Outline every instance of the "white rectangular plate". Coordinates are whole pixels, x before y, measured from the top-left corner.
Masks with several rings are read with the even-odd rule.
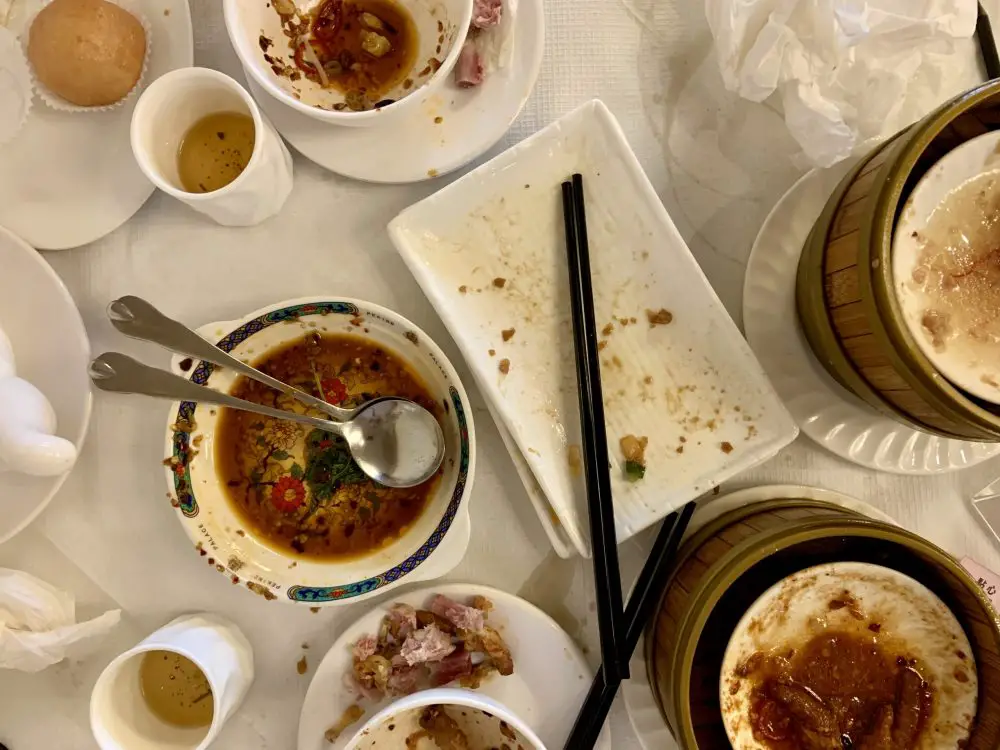
[[[590,550],[583,476],[570,465],[570,453],[581,441],[560,184],[576,171],[584,176],[597,326],[604,342],[601,367],[618,540],[625,540],[709,488],[769,458],[795,438],[797,430],[746,343],[709,284],[645,176],[615,119],[600,101],[590,102],[398,216],[388,227],[393,242],[458,343],[492,407],[514,439],[574,546],[585,555]],[[646,478],[632,484],[625,479],[619,439],[628,434],[648,437]],[[653,327],[647,320],[647,310],[670,310],[673,322]],[[498,363],[509,359],[509,375],[501,374]],[[503,341],[503,329],[515,329],[510,341]]]

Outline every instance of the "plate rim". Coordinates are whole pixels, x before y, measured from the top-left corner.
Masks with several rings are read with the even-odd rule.
[[[388,233],[394,245],[455,341],[473,372],[479,368],[479,356],[472,351],[471,339],[455,331],[461,328],[454,319],[459,314],[454,306],[441,302],[436,278],[408,238],[415,226],[418,231],[426,231],[427,222],[420,215],[428,207],[445,202],[445,197],[460,189],[464,180],[485,177],[510,166],[526,151],[557,133],[563,133],[581,123],[601,129],[619,147],[630,178],[635,186],[637,200],[647,201],[664,232],[686,249],[685,270],[704,284],[709,304],[718,309],[723,326],[732,325],[731,337],[735,344],[738,338],[741,350],[735,355],[744,372],[753,372],[746,379],[762,391],[761,399],[769,402],[774,435],[725,469],[699,475],[699,485],[693,485],[694,496],[769,460],[794,441],[800,430],[771,383],[764,369],[694,257],[649,180],[616,117],[602,100],[594,98],[585,102],[524,140],[426,198],[406,208],[388,223]],[[547,497],[559,494],[547,491],[539,470],[541,459],[530,452],[517,428],[517,420],[496,385],[476,372],[476,379],[484,398],[492,402]],[[584,557],[589,557],[589,535],[586,531],[584,517],[570,502],[557,505],[550,500],[550,505],[559,517],[576,550]],[[619,543],[629,539],[668,515],[672,509],[664,507],[651,516],[644,516],[626,535],[620,534]]]
[[[91,358],[92,348],[82,316],[76,303],[64,281],[37,250],[11,230],[0,224],[0,238],[5,238],[22,250],[40,266],[45,274],[53,281],[56,292],[68,306],[73,325],[78,327],[86,357]],[[52,486],[36,508],[9,532],[0,535],[0,544],[10,540],[26,529],[51,503],[75,467],[75,463],[71,469],[61,475],[52,478]],[[78,462],[87,436],[92,415],[94,398],[92,390],[88,388],[83,405],[80,432],[71,439],[78,451]]]
[[[837,448],[838,443],[826,436],[818,435],[813,427],[817,414],[801,420],[791,407],[787,407],[801,431],[822,448],[845,461],[872,470],[907,476],[936,476],[972,467],[997,455],[1000,451],[1000,443],[992,444],[953,440],[918,431],[870,411],[866,406],[850,400],[854,397],[832,382],[819,363],[815,362],[821,381],[830,381],[822,394],[834,396],[842,404],[854,410],[867,426],[849,445],[854,445],[857,439],[875,426],[883,423],[892,425],[895,434],[902,434],[907,443],[926,439],[928,447],[944,445],[981,453],[972,456],[964,463],[955,465],[948,450],[948,466],[909,468],[896,464],[878,464],[877,459],[869,461],[851,454],[849,448]],[[770,242],[776,217],[790,205],[794,205],[794,211],[803,212],[802,203],[794,203],[793,199],[810,184],[825,180],[839,179],[840,171],[847,169],[856,161],[849,159],[829,169],[811,169],[796,180],[774,205],[762,224],[754,240],[747,262],[742,289],[743,297],[742,307],[744,332],[748,341],[762,365],[773,358],[759,355],[760,341],[753,333],[759,305],[754,303],[764,292],[758,293],[759,277],[756,268],[765,265],[761,258],[773,257],[788,241]],[[815,356],[804,342],[802,348],[803,361],[815,360]],[[796,268],[805,240],[804,236],[796,257],[792,259],[791,267]],[[793,309],[794,325],[798,326],[798,313]],[[844,440],[842,428],[836,435],[838,440]],[[852,423],[846,420],[842,425]],[[794,284],[794,274],[790,283]],[[796,333],[801,338],[801,330]]]
[[[520,0],[516,44],[531,42],[530,46],[534,51],[530,67],[526,72],[525,85],[517,104],[508,117],[500,118],[488,118],[490,123],[497,122],[496,134],[488,136],[481,145],[474,148],[467,154],[433,170],[433,175],[426,172],[405,178],[389,179],[331,168],[313,156],[315,150],[309,148],[309,153],[283,132],[278,123],[273,123],[280,134],[302,156],[323,169],[347,178],[370,184],[399,185],[417,184],[446,176],[467,167],[492,149],[500,142],[523,111],[528,101],[534,93],[544,60],[545,44],[545,20],[543,0]],[[332,125],[312,118],[286,105],[268,93],[241,64],[251,94],[267,115],[277,107],[288,111],[293,115],[315,123],[322,128],[347,131],[373,130],[383,127],[377,124],[357,127]],[[396,127],[403,127],[411,118],[421,116],[418,109],[397,120]],[[524,13],[526,6],[531,7],[531,14]],[[522,40],[522,35],[531,34],[531,38]],[[502,70],[493,74],[501,74]]]
[[[895,526],[902,526],[885,512],[865,501],[842,492],[816,486],[789,484],[757,485],[738,489],[715,498],[708,498],[700,503],[684,535],[685,540],[712,520],[733,509],[772,499],[787,499],[804,498],[831,502]],[[654,698],[645,665],[644,633],[629,663],[631,678],[622,682],[622,698],[630,724],[643,750],[680,750]],[[646,715],[647,723],[651,722],[656,725],[643,729],[641,712]]]
[[[433,346],[441,366],[447,366],[450,392],[458,423],[460,440],[463,418],[466,438],[461,441],[468,449],[464,472],[460,460],[455,486],[449,504],[429,537],[402,561],[394,564],[386,570],[359,581],[328,586],[283,584],[278,599],[287,604],[314,607],[332,607],[355,603],[387,592],[407,583],[415,583],[423,578],[406,581],[408,575],[419,575],[420,568],[431,565],[435,554],[448,548],[447,536],[454,530],[456,534],[468,527],[469,506],[475,481],[477,451],[473,409],[466,390],[453,364],[437,343],[418,326],[401,314],[376,303],[350,297],[333,295],[297,298],[276,302],[234,320],[215,322],[198,329],[217,326],[225,327],[223,338],[231,337],[268,314],[311,305],[347,305],[370,310],[395,319],[418,332]],[[171,456],[176,456],[178,449],[186,450],[188,445],[187,433],[175,432],[172,428],[183,415],[184,408],[192,403],[172,401],[168,410],[165,434],[165,448]],[[190,516],[181,503],[173,509],[188,539],[200,550],[203,539],[197,533],[197,503],[193,493],[189,492],[196,509]],[[179,500],[178,478],[172,465],[164,465],[164,469],[169,493]],[[196,358],[197,366],[183,376],[192,381],[204,367],[207,376],[216,368]],[[185,465],[184,481],[191,488],[190,469]],[[227,576],[239,575],[225,566],[220,572]],[[424,555],[421,551],[431,543],[439,533],[440,537]],[[399,573],[395,580],[385,580],[389,573]],[[463,407],[461,417],[458,413],[459,404]]]
[[[72,238],[63,238],[63,241],[38,243],[38,249],[53,252],[63,251],[77,248],[98,241],[122,227],[139,212],[156,190],[152,183],[147,180],[148,188],[144,188],[138,193],[145,193],[135,207],[125,216],[111,225],[99,230],[95,233],[79,234]],[[195,50],[193,24],[190,5],[190,0],[175,0],[183,10],[183,18],[177,19],[178,26],[183,21],[184,35],[171,43],[185,46],[177,52],[179,56],[183,56],[185,63],[171,70],[193,66]],[[143,90],[136,93],[136,100],[142,95]],[[36,101],[33,106],[46,106]],[[153,81],[145,81],[146,87]],[[128,152],[132,153],[129,146]]]
[[[538,624],[560,635],[568,652],[587,677],[592,678],[595,673],[577,643],[549,614],[528,600],[493,586],[469,582],[444,582],[436,586],[432,584],[408,590],[396,599],[387,598],[359,616],[343,628],[316,668],[302,703],[297,734],[297,750],[315,750],[316,743],[306,736],[307,713],[310,707],[310,696],[320,689],[320,676],[333,669],[339,655],[348,653],[346,648],[355,632],[370,620],[375,625],[364,632],[375,632],[382,617],[392,604],[401,598],[419,597],[428,598],[436,594],[472,596],[478,594],[486,596],[499,608],[514,608],[533,619]],[[607,723],[598,745],[603,750],[611,750]],[[337,686],[341,678],[337,677]]]

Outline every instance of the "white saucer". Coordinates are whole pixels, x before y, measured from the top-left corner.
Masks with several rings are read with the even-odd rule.
[[[525,601],[505,592],[474,584],[447,584],[416,590],[387,600],[344,630],[316,670],[304,702],[299,725],[298,750],[344,750],[353,732],[345,730],[338,741],[331,744],[324,739],[324,732],[335,723],[354,700],[344,687],[343,678],[352,668],[351,646],[363,635],[377,633],[382,619],[391,603],[402,602],[421,608],[434,595],[439,593],[460,600],[476,595],[486,596],[496,606],[489,616],[510,646],[515,666],[515,673],[508,677],[495,676],[485,682],[478,692],[497,700],[526,722],[551,750],[563,748],[591,685],[593,673],[576,644],[547,614]],[[607,750],[611,749],[610,734],[606,725],[596,748]],[[366,706],[365,721],[388,704],[388,700],[373,706]]]
[[[743,304],[744,331],[750,344],[788,410],[806,435],[833,453],[853,463],[876,470],[911,475],[938,474],[970,467],[1000,453],[1000,445],[944,439],[909,427],[880,415],[836,383],[816,360],[799,326],[795,300],[796,271],[806,238],[830,195],[852,164],[842,164],[828,170],[808,172],[782,197],[765,221],[753,245],[745,278]]]
[[[412,114],[383,127],[342,127],[328,124],[293,110],[268,94],[247,73],[248,87],[261,108],[284,138],[308,159],[333,172],[362,181],[378,183],[412,183],[447,174],[465,166],[486,152],[500,140],[521,111],[533,89],[540,69],[544,46],[544,21],[542,0],[519,0],[513,54],[508,66],[491,74],[481,86],[471,89],[459,89],[449,83]]]
[[[153,187],[139,169],[131,153],[129,132],[132,111],[138,96],[134,93],[127,103],[112,111],[96,113],[62,113],[50,109],[36,96],[26,124],[14,139],[0,148],[0,225],[6,226],[37,248],[53,250],[77,247],[105,236],[133,216],[153,192]],[[188,0],[162,0],[148,4],[148,20],[152,29],[151,52],[145,84],[172,70],[193,65],[193,38]]]
[[[819,488],[795,485],[773,485],[747,488],[701,503],[692,518],[684,538],[688,538],[704,525],[725,513],[749,504],[775,499],[805,499],[826,501],[863,514],[873,519],[897,525],[891,517],[868,503],[840,493]],[[631,724],[643,750],[680,750],[658,706],[649,680],[645,659],[644,643],[641,639],[630,661],[630,678],[622,683],[622,695]]]
[[[57,417],[57,434],[75,443],[79,449],[82,445],[90,416],[92,400],[88,369],[90,358],[89,340],[81,317],[70,294],[57,275],[39,253],[14,234],[0,226],[0,326],[10,338],[17,363],[17,374],[35,385],[50,401]],[[25,528],[49,503],[68,475],[45,477],[34,477],[12,472],[0,472],[0,544]]]

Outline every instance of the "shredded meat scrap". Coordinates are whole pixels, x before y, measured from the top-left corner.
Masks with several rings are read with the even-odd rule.
[[[494,606],[491,601],[482,596],[473,597],[468,605],[442,595],[435,595],[421,611],[404,604],[393,605],[383,619],[377,636],[369,635],[361,638],[353,645],[353,669],[345,681],[357,695],[373,700],[410,694],[419,690],[460,682],[465,688],[476,688],[485,679],[495,673],[507,676],[514,672],[514,664],[510,650],[498,631],[485,623]]]

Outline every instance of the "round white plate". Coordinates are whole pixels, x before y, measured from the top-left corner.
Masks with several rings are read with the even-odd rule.
[[[947,201],[954,206],[984,189],[992,190],[991,199],[996,200],[997,186],[1000,181],[1000,131],[991,131],[958,146],[930,168],[914,189],[907,201],[894,233],[892,259],[893,282],[907,328],[920,350],[943,376],[960,388],[982,399],[1000,404],[1000,387],[992,384],[1000,381],[1000,361],[992,347],[984,344],[977,345],[967,336],[954,338],[943,351],[936,351],[933,342],[922,325],[922,320],[929,303],[928,297],[912,283],[913,270],[918,266],[924,245],[921,237],[936,210]]]
[[[788,410],[806,435],[839,457],[864,467],[887,472],[915,475],[937,474],[970,467],[1000,453],[1000,444],[975,443],[942,438],[905,426],[877,413],[836,383],[816,360],[798,324],[795,296],[796,273],[805,240],[830,195],[852,164],[841,164],[828,170],[811,170],[782,197],[764,222],[751,251],[744,283],[743,312],[745,333],[750,344]]]
[[[50,401],[57,417],[57,433],[82,447],[91,411],[92,399],[88,371],[90,348],[84,324],[70,294],[57,275],[39,253],[14,234],[0,226],[0,326],[10,338],[17,364],[18,375],[34,384]],[[32,477],[12,472],[0,472],[0,544],[25,528],[47,506],[67,476]]]
[[[399,116],[387,124],[364,127],[342,127],[325,123],[298,112],[269,95],[247,74],[250,91],[282,136],[308,159],[333,172],[359,180],[377,183],[412,183],[447,174],[468,164],[488,150],[500,140],[521,111],[533,89],[540,69],[544,46],[544,19],[541,0],[519,0],[512,60],[504,69],[493,72],[481,86],[471,89],[460,89],[450,84],[444,86],[412,113]]]
[[[385,606],[376,607],[342,632],[316,671],[305,699],[299,725],[298,750],[344,750],[353,732],[345,730],[338,741],[332,744],[325,741],[324,733],[355,700],[344,687],[343,678],[352,668],[352,646],[362,636],[376,633],[388,606],[397,601],[422,608],[435,593],[461,600],[477,595],[486,596],[496,607],[490,614],[490,623],[497,627],[512,651],[515,673],[508,677],[493,676],[477,691],[500,702],[532,728],[550,750],[560,750],[564,745],[591,685],[593,673],[576,644],[548,615],[522,599],[495,589],[474,584],[449,584],[420,589],[386,600]],[[365,706],[367,712],[357,727],[391,702],[387,700],[372,706]],[[606,750],[611,748],[609,733],[606,726],[597,747]]]
[[[685,535],[685,540],[703,526],[725,513],[746,505],[767,500],[800,498],[826,501],[866,515],[873,519],[898,525],[893,519],[880,510],[861,500],[836,492],[819,488],[795,485],[772,485],[747,488],[701,503],[692,518]],[[644,644],[641,639],[630,661],[631,678],[623,682],[622,693],[631,724],[644,750],[680,750],[656,702],[646,669]]]
[[[8,227],[36,247],[51,250],[72,248],[89,243],[113,231],[136,213],[155,189],[135,164],[130,145],[129,131],[132,111],[138,96],[134,93],[124,105],[112,111],[96,113],[64,113],[51,110],[36,96],[29,118],[20,132],[11,142],[0,146],[0,224]],[[193,65],[193,40],[188,0],[145,0],[141,3],[152,29],[151,51],[145,84],[170,71]]]

